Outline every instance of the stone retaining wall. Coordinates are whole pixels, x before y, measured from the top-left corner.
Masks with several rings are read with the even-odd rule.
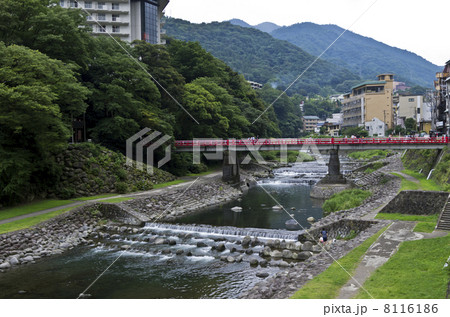
[[[426,215],[430,215],[440,213],[444,205],[448,198],[449,194],[448,192],[413,191],[402,191],[380,211],[383,213],[399,213],[403,214]]]
[[[353,231],[357,234],[367,229],[378,222],[374,221],[361,220],[349,219],[344,219],[326,225],[309,230],[305,233],[299,236],[298,241],[303,242],[309,240],[316,241],[319,239],[321,230],[325,230],[328,232],[328,236],[329,240],[346,237],[350,235]]]

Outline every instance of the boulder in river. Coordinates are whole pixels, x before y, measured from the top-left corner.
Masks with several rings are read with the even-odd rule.
[[[291,230],[299,230],[300,228],[300,227],[297,221],[293,219],[290,219],[285,222],[286,229]]]
[[[242,212],[243,208],[238,206],[234,206],[236,207],[231,208],[232,211],[237,212]]]
[[[315,222],[315,218],[311,216],[312,217],[308,217],[307,220],[309,222]]]

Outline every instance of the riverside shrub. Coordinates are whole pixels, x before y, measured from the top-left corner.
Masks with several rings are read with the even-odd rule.
[[[340,210],[344,210],[356,207],[362,204],[363,201],[372,195],[371,191],[366,191],[359,189],[351,189],[349,190],[345,190],[330,197],[330,199],[326,200],[323,205],[322,208],[324,212],[329,213],[334,212]]]

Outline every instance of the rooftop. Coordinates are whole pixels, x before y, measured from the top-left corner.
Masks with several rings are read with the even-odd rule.
[[[313,120],[320,120],[320,118],[316,116],[305,116],[302,118],[306,119]]]
[[[364,82],[355,86],[354,86],[351,88],[352,90],[359,87],[369,85],[386,84],[386,81],[368,81]]]

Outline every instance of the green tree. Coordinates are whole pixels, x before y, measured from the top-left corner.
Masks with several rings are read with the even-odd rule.
[[[58,104],[65,96],[69,96],[73,93],[77,94],[85,91],[75,77],[71,68],[59,61],[51,59],[43,54],[21,46],[13,45],[7,47],[0,42],[0,175],[0,200],[8,202],[26,198],[37,193],[44,188],[51,186],[58,176],[58,171],[53,160],[53,155],[65,147],[70,133],[67,125],[63,123],[61,110]],[[77,109],[82,104],[86,94],[81,94],[64,101],[64,106],[68,109]]]
[[[145,127],[157,130],[169,135],[173,135],[173,116],[164,112],[160,107],[161,95],[155,84],[144,70],[147,67],[143,64],[139,65],[126,54],[110,38],[97,38],[93,61],[87,73],[83,77],[85,84],[93,92],[88,101],[90,105],[87,112],[88,124],[93,140],[116,150],[124,150],[126,139]],[[131,50],[123,41],[121,45]]]
[[[92,38],[89,33],[90,29],[86,22],[86,15],[79,9],[66,9],[62,8],[53,0],[0,0],[0,38],[7,45],[16,44],[26,46],[46,54],[52,58],[61,60],[67,63],[73,63],[86,69],[89,62],[88,57],[88,52],[91,48]]]
[[[368,133],[364,128],[360,127],[351,127],[343,129],[341,135],[349,137],[353,135],[357,137],[367,137],[368,135]]]
[[[415,119],[413,118],[407,118],[405,121],[405,127],[408,132],[409,133],[413,133],[417,131],[417,124]]]

